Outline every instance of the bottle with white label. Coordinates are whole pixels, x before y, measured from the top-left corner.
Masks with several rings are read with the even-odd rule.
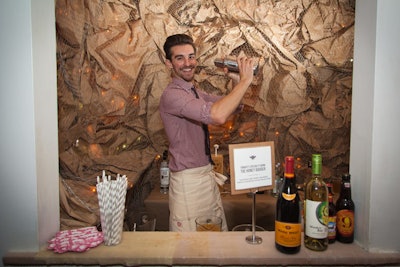
[[[322,251],[327,249],[328,245],[328,220],[329,216],[328,195],[328,190],[325,183],[321,177],[322,165],[322,158],[320,154],[312,154],[312,178],[307,182],[305,190],[304,228],[304,245],[309,249],[317,251]]]
[[[160,166],[160,192],[164,194],[167,194],[169,190],[169,185],[170,171],[168,165],[167,156],[168,158],[168,151],[164,151],[163,155],[163,159]]]

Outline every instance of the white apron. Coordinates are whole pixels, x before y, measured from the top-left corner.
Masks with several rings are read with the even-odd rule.
[[[171,172],[170,176],[169,199],[170,220],[169,225],[170,231],[180,232],[185,231],[196,231],[195,219],[199,216],[204,215],[214,215],[222,218],[222,231],[226,231],[228,230],[224,211],[219,190],[217,183],[221,185],[224,183],[227,178],[224,175],[214,172],[211,164],[202,167],[189,169],[177,172]]]

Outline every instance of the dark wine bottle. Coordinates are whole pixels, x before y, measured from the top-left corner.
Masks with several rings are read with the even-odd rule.
[[[333,187],[332,183],[327,183],[328,191],[329,214],[328,221],[328,243],[334,243],[336,240],[336,207],[333,201],[334,194],[333,193],[332,187]]]
[[[352,243],[354,239],[354,220],[355,206],[351,196],[351,191],[350,174],[343,174],[341,184],[341,189],[339,197],[336,203],[337,215],[337,222],[336,220],[337,231],[336,240],[343,243]]]
[[[275,234],[275,246],[280,252],[288,254],[293,254],[300,251],[301,243],[301,224],[299,200],[299,196],[297,193],[296,179],[294,173],[294,156],[287,156],[285,159],[285,164],[284,179],[278,197],[276,207]]]
[[[312,177],[307,183],[305,190],[304,226],[304,245],[309,249],[317,251],[322,251],[327,249],[328,245],[328,230],[327,223],[329,214],[328,201],[328,190],[326,185],[321,176],[322,166],[322,158],[321,154],[312,154]]]

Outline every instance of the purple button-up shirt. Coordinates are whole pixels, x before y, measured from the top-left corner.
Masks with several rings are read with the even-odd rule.
[[[173,78],[171,82],[166,88],[161,96],[159,108],[160,113],[169,142],[169,148],[170,156],[169,167],[171,171],[177,171],[204,166],[209,164],[209,158],[205,151],[205,139],[204,132],[202,128],[202,124],[208,124],[212,123],[210,112],[212,104],[222,97],[205,93],[196,88],[199,98],[198,100],[192,90],[193,84],[178,78]]]

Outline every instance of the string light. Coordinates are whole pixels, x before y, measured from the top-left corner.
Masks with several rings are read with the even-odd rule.
[[[93,125],[88,125],[87,128],[86,128],[89,135],[93,135],[95,131],[94,130]]]
[[[119,105],[119,109],[123,109],[125,106],[125,102],[123,101],[121,101]]]
[[[141,142],[142,138],[142,136],[138,136],[135,142],[136,144],[137,142],[137,144]]]
[[[112,80],[118,80],[120,76],[118,75],[120,74],[115,74],[112,76]]]
[[[298,157],[296,159],[297,162],[296,167],[297,169],[301,169],[302,168],[301,159],[302,158]]]
[[[102,158],[103,154],[102,156],[102,150],[100,145],[98,144],[90,144],[89,148],[89,152],[90,151],[92,156],[96,158]]]
[[[134,95],[133,94],[131,98],[133,103],[136,107],[139,103],[139,95],[135,94]]]

